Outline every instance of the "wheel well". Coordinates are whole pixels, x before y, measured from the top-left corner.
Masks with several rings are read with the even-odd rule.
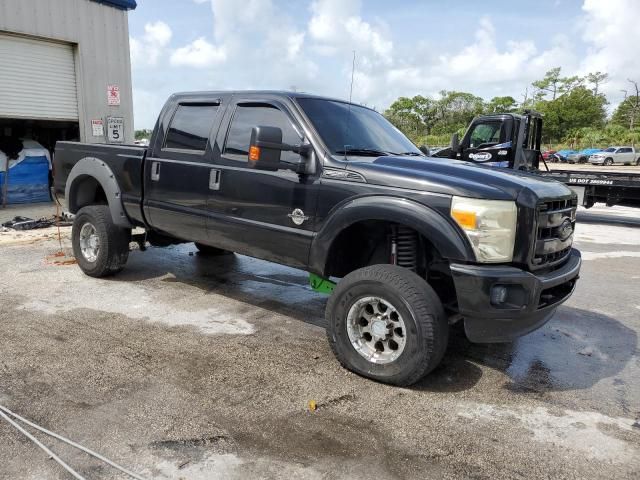
[[[75,213],[85,206],[89,205],[104,204],[108,204],[106,193],[100,183],[93,177],[86,175],[77,178],[70,189],[68,202],[70,212]]]
[[[388,221],[376,220],[366,220],[357,222],[342,230],[333,241],[329,250],[324,275],[328,277],[343,277],[357,269],[376,264],[389,264],[394,262],[391,245],[396,244],[396,252],[395,263],[413,270],[430,284],[438,294],[445,305],[455,302],[455,290],[449,267],[449,262],[443,258],[431,241],[410,226]],[[412,261],[408,261],[403,249],[401,236],[417,246],[411,249],[415,257]]]

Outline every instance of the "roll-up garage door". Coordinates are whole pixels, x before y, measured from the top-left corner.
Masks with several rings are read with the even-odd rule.
[[[59,120],[78,120],[78,111],[76,81],[73,45],[37,40],[0,33],[0,117],[9,118]]]

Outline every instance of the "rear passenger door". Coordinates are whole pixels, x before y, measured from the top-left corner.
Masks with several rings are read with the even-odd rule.
[[[157,230],[180,239],[191,241],[206,241],[206,217],[212,154],[209,136],[215,136],[222,114],[222,98],[214,100],[195,100],[181,101],[174,106],[172,112],[165,113],[161,116],[169,119],[166,125],[157,125],[157,134],[151,155],[145,160],[145,214],[149,223]]]
[[[634,161],[632,148],[628,147],[626,147],[619,150],[620,154],[618,157],[619,161],[624,164],[630,164]]]

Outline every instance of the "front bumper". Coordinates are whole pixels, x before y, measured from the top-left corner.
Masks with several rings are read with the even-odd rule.
[[[549,320],[558,306],[569,298],[574,291],[581,265],[581,256],[579,251],[573,249],[564,265],[548,273],[536,274],[508,266],[486,266],[455,264],[450,266],[457,294],[459,312],[464,318],[465,332],[471,341],[480,343],[499,342],[509,342],[542,326]],[[494,304],[491,299],[493,287],[505,287],[507,294],[503,302]]]
[[[600,165],[604,164],[604,158],[589,158],[588,162],[591,164],[598,165]]]

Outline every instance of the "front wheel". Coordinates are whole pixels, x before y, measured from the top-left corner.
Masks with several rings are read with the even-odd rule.
[[[424,279],[407,269],[392,265],[374,265],[357,270],[346,276],[336,287],[326,306],[327,333],[330,345],[339,362],[346,368],[358,374],[381,382],[402,386],[411,385],[433,370],[440,362],[446,349],[448,338],[448,326],[442,305],[437,295]]]
[[[608,158],[604,160],[603,165],[606,166],[610,166],[614,164],[613,159],[609,158]]]
[[[93,277],[102,277],[114,274],[122,270],[128,259],[131,234],[129,229],[116,226],[113,222],[108,205],[92,205],[81,208],[74,219],[72,230],[72,244],[74,255],[78,264],[84,273]]]

